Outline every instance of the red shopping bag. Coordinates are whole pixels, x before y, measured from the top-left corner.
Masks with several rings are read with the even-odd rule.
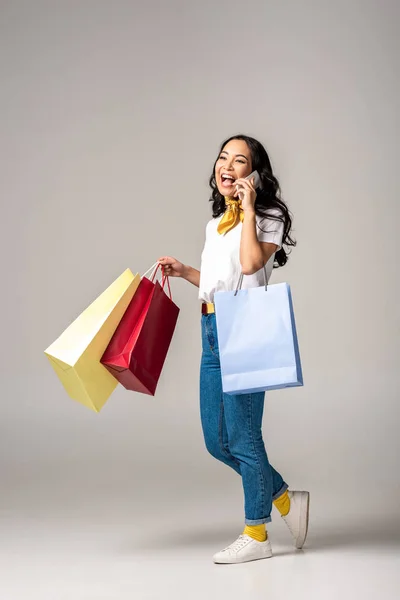
[[[179,308],[173,302],[168,278],[163,276],[161,284],[154,281],[159,265],[151,280],[143,277],[123,317],[102,357],[101,362],[126,389],[154,396],[163,365],[173,336],[179,312]],[[165,282],[168,286],[169,297],[164,290]]]

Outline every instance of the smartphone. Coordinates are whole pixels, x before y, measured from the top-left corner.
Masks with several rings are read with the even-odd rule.
[[[254,187],[256,190],[260,188],[261,188],[261,179],[259,173],[255,170],[248,176],[245,179],[251,180],[254,176]],[[238,195],[242,200],[242,197],[240,193]],[[236,190],[238,191],[238,187],[240,186],[236,186]]]
[[[256,189],[261,188],[261,179],[259,173],[255,170],[245,179],[251,180],[254,176],[254,188]]]

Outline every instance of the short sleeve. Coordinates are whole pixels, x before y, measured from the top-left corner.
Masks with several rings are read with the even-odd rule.
[[[269,219],[268,214],[264,217],[257,217],[257,235],[258,241],[276,244],[280,250],[282,244],[283,235],[284,229],[284,222],[270,218]],[[277,211],[270,211],[269,215],[270,214],[279,216],[281,212]]]

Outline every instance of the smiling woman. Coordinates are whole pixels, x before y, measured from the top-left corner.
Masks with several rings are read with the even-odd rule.
[[[294,246],[295,242],[290,234],[292,221],[288,208],[280,196],[279,184],[273,173],[268,154],[260,142],[248,136],[238,135],[224,141],[216,158],[210,180],[213,215],[206,228],[206,239],[199,271],[169,256],[158,259],[167,275],[184,278],[199,288],[199,297],[202,302],[202,340],[203,348],[200,379],[200,404],[202,424],[206,447],[213,456],[233,469],[242,479],[245,502],[245,529],[235,542],[213,557],[215,563],[235,563],[270,557],[272,553],[265,526],[271,519],[271,512],[273,503],[281,514],[293,536],[295,546],[300,549],[305,542],[308,526],[309,492],[289,491],[282,477],[269,463],[261,432],[265,392],[231,395],[223,393],[214,302],[215,292],[235,290],[240,276],[244,274],[242,289],[264,286],[264,271],[270,277],[273,268],[285,265],[288,258],[284,246]],[[260,180],[257,190],[254,171],[258,173]]]
[[[291,235],[292,219],[286,204],[281,198],[279,182],[273,174],[271,163],[268,155],[262,144],[249,136],[239,135],[228,139],[222,145],[211,176],[209,182],[212,189],[213,217],[216,218],[224,214],[226,209],[226,196],[235,196],[234,182],[238,179],[247,177],[253,171],[257,171],[260,175],[261,187],[257,192],[254,204],[254,211],[261,218],[266,217],[273,221],[277,221],[283,224],[282,239],[282,247],[275,253],[275,267],[284,266],[289,258],[283,246],[295,246],[295,242]],[[226,182],[222,180],[222,175],[234,178]]]

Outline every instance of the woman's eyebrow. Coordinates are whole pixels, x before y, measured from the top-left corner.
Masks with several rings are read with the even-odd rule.
[[[249,159],[245,156],[246,155],[238,154],[234,156],[238,157],[242,157],[246,160],[247,160]],[[226,151],[221,151],[221,154],[228,154],[228,152]]]

